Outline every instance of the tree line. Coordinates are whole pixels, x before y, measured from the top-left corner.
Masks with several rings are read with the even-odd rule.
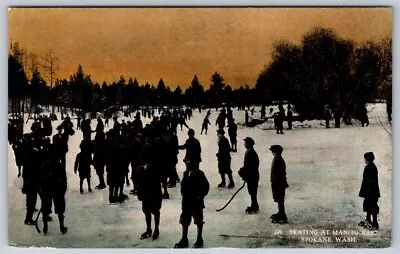
[[[39,69],[40,65],[34,56],[30,55],[30,63],[27,59],[27,53],[22,50],[17,42],[11,44],[9,54],[9,103],[12,113],[17,115],[27,110],[23,107],[29,107],[29,111],[38,111],[38,105],[49,107],[53,105],[66,112],[67,110],[89,112],[100,112],[115,107],[127,106],[134,108],[142,106],[166,106],[217,107],[223,105],[230,105],[243,107],[253,105],[269,105],[279,102],[291,103],[295,112],[310,119],[323,117],[325,104],[333,110],[339,110],[347,117],[354,117],[355,112],[367,103],[377,99],[385,100],[391,103],[392,85],[392,40],[389,36],[377,42],[366,42],[358,44],[340,37],[331,29],[316,27],[304,35],[299,46],[287,41],[275,41],[272,52],[272,61],[261,71],[254,87],[245,84],[236,89],[225,82],[221,73],[215,72],[211,75],[207,90],[195,75],[184,91],[179,85],[173,90],[160,78],[157,84],[144,83],[140,84],[136,78],[120,76],[119,80],[110,83],[104,82],[100,84],[92,81],[91,75],[84,72],[83,67],[79,64],[76,71],[69,78],[55,79],[58,60],[52,50],[48,52],[41,64],[50,83],[48,84]],[[29,79],[26,72],[30,72]]]
[[[279,41],[275,42],[272,55],[272,61],[260,74],[256,83],[256,88],[263,96],[262,101],[268,103],[285,100],[294,105],[294,110],[302,116],[313,119],[323,117],[325,104],[334,112],[338,111],[344,118],[351,118],[369,102],[377,100],[386,100],[391,108],[392,84],[392,40],[389,36],[377,42],[365,42],[360,44],[341,38],[332,30],[324,28],[315,28],[303,36],[300,46],[287,41]]]

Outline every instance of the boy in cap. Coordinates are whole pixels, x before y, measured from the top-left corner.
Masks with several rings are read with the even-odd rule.
[[[229,183],[228,188],[232,188],[234,187],[234,183],[232,175],[231,165],[230,146],[228,139],[224,136],[225,132],[222,128],[217,130],[218,140],[218,153],[216,154],[218,161],[218,167],[219,173],[221,177],[221,182],[222,183],[218,184],[218,188],[222,188],[226,186],[225,178],[225,174],[227,174],[229,179]]]
[[[186,161],[188,168],[184,173],[181,183],[182,205],[182,211],[179,222],[182,226],[182,237],[180,241],[175,244],[174,248],[187,248],[189,245],[187,234],[188,236],[188,229],[191,222],[192,216],[194,221],[197,226],[197,240],[194,245],[195,248],[199,248],[203,247],[203,242],[202,233],[204,221],[203,220],[204,199],[207,195],[209,191],[209,183],[203,171],[200,170],[197,163],[191,166],[191,161]]]
[[[287,182],[286,175],[286,165],[284,160],[281,155],[282,155],[283,147],[279,145],[273,145],[269,148],[274,157],[272,162],[270,179],[271,183],[273,197],[274,201],[278,203],[278,213],[271,216],[272,222],[275,223],[287,223],[287,217],[285,211],[284,201],[285,193],[285,188],[289,187]]]
[[[380,192],[378,180],[378,170],[376,166],[373,162],[375,158],[374,154],[372,152],[368,152],[364,154],[365,163],[367,164],[364,169],[362,184],[360,189],[359,196],[364,198],[363,207],[363,211],[366,212],[366,219],[358,224],[367,228],[374,229],[379,229],[379,225],[377,221],[377,216],[379,213],[378,199],[380,198]],[[372,214],[373,221],[371,221],[371,216]]]
[[[244,144],[246,151],[244,159],[244,163],[243,167],[239,170],[239,174],[242,178],[247,184],[248,192],[251,198],[251,206],[246,208],[245,212],[250,214],[258,212],[259,206],[257,199],[257,194],[259,178],[259,159],[254,147],[255,141],[250,137],[246,137],[244,140]]]

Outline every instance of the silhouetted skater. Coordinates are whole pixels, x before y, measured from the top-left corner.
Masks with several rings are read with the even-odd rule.
[[[77,154],[74,166],[74,170],[75,174],[79,171],[80,185],[80,191],[81,195],[84,191],[83,190],[83,182],[86,178],[88,186],[88,191],[92,193],[92,190],[90,184],[90,177],[91,177],[90,173],[92,162],[92,157],[91,152],[88,148],[82,147],[81,148],[81,152]]]
[[[32,218],[37,200],[37,196],[39,187],[40,171],[42,162],[41,153],[39,150],[39,145],[29,134],[25,134],[26,144],[24,159],[23,164],[23,175],[22,173],[23,182],[22,193],[26,195],[26,215],[24,223],[28,225],[34,225],[34,222]]]
[[[375,157],[372,152],[368,152],[364,154],[365,163],[367,164],[364,169],[362,184],[360,189],[359,196],[364,198],[363,207],[363,211],[366,212],[366,216],[365,220],[360,222],[359,225],[371,229],[379,229],[379,225],[378,223],[377,216],[379,213],[378,199],[380,198],[380,191],[378,179],[378,170],[374,162]],[[371,215],[372,217],[373,220],[371,220]]]
[[[231,151],[236,152],[237,152],[237,124],[235,123],[235,119],[232,118],[229,122],[228,129],[228,134],[230,139],[231,147]]]
[[[204,130],[205,132],[206,135],[208,130],[208,125],[209,125],[211,124],[207,116],[206,116],[203,121],[202,125],[201,134],[201,136]]]
[[[274,201],[278,203],[278,213],[271,216],[272,222],[275,223],[287,223],[287,217],[285,211],[284,199],[285,195],[285,189],[289,187],[287,182],[286,175],[286,165],[282,155],[283,150],[282,146],[278,145],[274,145],[269,148],[274,157],[272,162],[270,179],[271,183],[273,197]]]
[[[142,203],[142,210],[145,216],[146,224],[146,231],[141,235],[141,239],[144,239],[153,236],[153,240],[157,239],[159,235],[160,214],[160,210],[162,205],[162,192],[161,188],[162,186],[160,173],[157,167],[157,163],[154,163],[153,156],[155,155],[154,146],[148,142],[143,149],[143,155],[144,165],[138,169],[138,198]],[[152,221],[151,214],[155,215],[154,216],[154,223],[155,225],[154,232],[152,231],[151,222]]]
[[[222,181],[218,184],[218,188],[222,188],[226,186],[225,178],[225,174],[227,174],[229,179],[229,183],[228,188],[234,188],[234,183],[232,175],[231,165],[230,146],[228,139],[224,136],[225,133],[223,129],[219,129],[218,131],[217,129],[218,141],[218,153],[216,154],[218,162],[218,171],[220,175]]]
[[[60,232],[63,234],[67,232],[68,228],[64,226],[64,215],[66,206],[65,201],[65,195],[67,188],[67,182],[66,171],[64,166],[59,160],[57,154],[54,154],[54,149],[49,148],[50,154],[47,160],[43,163],[40,176],[39,187],[40,185],[39,192],[41,197],[42,203],[41,210],[43,214],[43,231],[45,235],[48,231],[48,227],[49,215],[51,211],[52,201],[54,204],[55,213],[58,215]]]
[[[248,192],[251,198],[251,205],[244,211],[249,214],[258,212],[259,206],[257,199],[257,195],[259,178],[259,159],[254,147],[255,141],[250,137],[246,137],[244,140],[244,144],[246,151],[244,159],[244,163],[243,167],[239,170],[239,174],[242,178],[247,184]]]
[[[182,236],[180,241],[175,244],[174,248],[186,248],[189,246],[188,235],[188,229],[191,222],[193,216],[194,223],[197,227],[197,239],[194,245],[195,248],[201,248],[204,244],[202,236],[203,227],[204,223],[203,210],[205,207],[204,203],[204,199],[207,195],[209,191],[210,186],[208,181],[203,171],[198,168],[198,164],[191,165],[191,161],[187,160],[186,162],[188,170],[184,172],[183,178],[181,184],[182,206],[182,211],[179,222],[182,226]]]

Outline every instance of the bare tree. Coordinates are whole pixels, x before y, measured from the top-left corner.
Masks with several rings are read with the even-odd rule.
[[[54,113],[54,103],[52,99],[52,94],[53,82],[54,77],[55,79],[56,72],[54,71],[58,70],[59,65],[59,61],[57,57],[56,57],[53,49],[50,49],[46,54],[44,59],[44,63],[43,66],[49,76],[50,86],[51,100],[52,110],[53,115]]]

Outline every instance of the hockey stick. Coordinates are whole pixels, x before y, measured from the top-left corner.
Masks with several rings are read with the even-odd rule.
[[[245,181],[242,186],[236,191],[228,202],[221,208],[216,210],[218,212],[219,212],[225,209],[230,203],[240,190],[243,189],[246,183]]]
[[[35,220],[35,227],[38,233],[40,234],[41,232],[38,225],[38,221],[40,214],[42,210],[42,208],[40,208],[40,210],[38,212],[37,216]]]

